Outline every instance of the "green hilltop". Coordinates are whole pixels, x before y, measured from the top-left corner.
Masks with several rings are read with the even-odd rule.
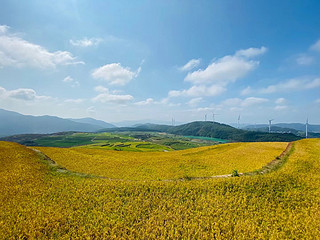
[[[139,131],[145,130],[146,131],[154,131],[165,132],[178,135],[189,136],[197,136],[215,138],[224,139],[232,141],[247,142],[269,142],[277,141],[282,142],[282,141],[286,142],[295,141],[302,138],[291,133],[275,133],[257,132],[244,130],[235,128],[228,125],[216,122],[208,121],[197,121],[193,122],[177,126],[162,125],[150,124],[146,124],[138,126],[134,129],[139,129]]]

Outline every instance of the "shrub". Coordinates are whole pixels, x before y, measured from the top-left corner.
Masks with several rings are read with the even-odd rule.
[[[232,177],[239,177],[240,175],[239,176],[238,170],[233,170],[231,176]]]

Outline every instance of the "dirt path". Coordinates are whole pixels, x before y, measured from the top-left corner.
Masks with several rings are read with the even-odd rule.
[[[293,142],[290,142],[287,146],[285,150],[277,157],[266,165],[260,169],[252,172],[245,173],[245,175],[249,175],[250,176],[254,175],[265,174],[278,169],[279,168],[284,164],[292,152],[293,148]]]
[[[237,173],[241,176],[249,176],[265,174],[275,170],[282,166],[284,164],[291,153],[293,148],[293,142],[290,142],[287,146],[285,150],[277,157],[266,165],[259,169],[251,172],[243,173]],[[90,175],[89,174],[74,172],[60,166],[56,162],[39,150],[29,147],[28,148],[38,153],[41,158],[49,163],[49,166],[54,167],[57,172],[66,173],[70,173],[70,174],[84,177],[88,177],[106,179],[113,181],[128,181],[132,182],[143,181],[145,180],[135,180],[115,179],[106,177]],[[163,181],[168,182],[183,181],[198,180],[202,180],[220,178],[228,178],[232,177],[232,174],[226,174],[224,175],[219,175],[203,177],[188,177],[177,179],[169,179],[153,180],[156,181]]]
[[[50,167],[54,168],[55,171],[63,173],[69,173],[74,175],[86,177],[90,177],[90,175],[82,173],[74,172],[67,169],[63,167],[62,167],[49,157],[39,150],[31,147],[26,147],[29,149],[35,152],[39,155],[41,159],[47,162]]]

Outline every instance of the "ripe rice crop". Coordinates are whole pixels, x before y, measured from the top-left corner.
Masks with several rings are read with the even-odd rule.
[[[12,143],[0,142],[0,239],[317,239],[320,234],[320,139],[296,141],[292,153],[284,165],[276,171],[264,175],[246,176],[231,178],[190,181],[111,181],[107,179],[82,177],[68,173],[61,173],[54,170],[34,152],[20,145]]]
[[[109,151],[97,149],[73,148],[69,149],[42,147],[37,148],[58,164],[72,171],[95,175],[114,179],[137,180],[149,180],[172,179],[202,177],[229,174],[235,169],[241,172],[246,172],[258,169],[265,165],[276,157],[280,155],[287,145],[287,143],[231,143],[227,144],[170,152],[164,152],[138,153],[122,151]]]

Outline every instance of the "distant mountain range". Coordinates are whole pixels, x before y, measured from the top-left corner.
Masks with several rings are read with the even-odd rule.
[[[21,134],[37,134],[52,133],[68,131],[72,131],[91,132],[106,128],[115,127],[115,126],[102,121],[96,120],[91,118],[75,119],[65,119],[57,117],[51,116],[38,116],[24,115],[16,112],[0,109],[0,137]]]
[[[153,124],[138,124],[133,127],[125,127],[119,128],[109,123],[103,121],[90,118],[74,119],[67,119],[51,116],[36,116],[24,115],[14,112],[0,109],[0,137],[24,134],[48,134],[60,132],[74,131],[83,132],[97,132],[128,131],[150,131],[165,132],[178,135],[191,136],[199,136],[224,139],[234,141],[242,141],[246,142],[261,141],[294,141],[300,139],[303,135],[300,130],[306,127],[302,124],[285,124],[279,125],[285,127],[276,127],[280,124],[274,124],[272,129],[281,128],[278,132],[268,133],[266,129],[267,125],[255,125],[247,126],[246,130],[232,127],[228,125],[215,122],[205,121],[198,121],[176,126]],[[320,125],[310,125],[309,127],[310,131],[320,131]],[[310,134],[310,137],[317,137],[316,132],[315,135]],[[257,126],[261,127],[261,131],[257,130]],[[299,129],[294,131],[293,127]]]

